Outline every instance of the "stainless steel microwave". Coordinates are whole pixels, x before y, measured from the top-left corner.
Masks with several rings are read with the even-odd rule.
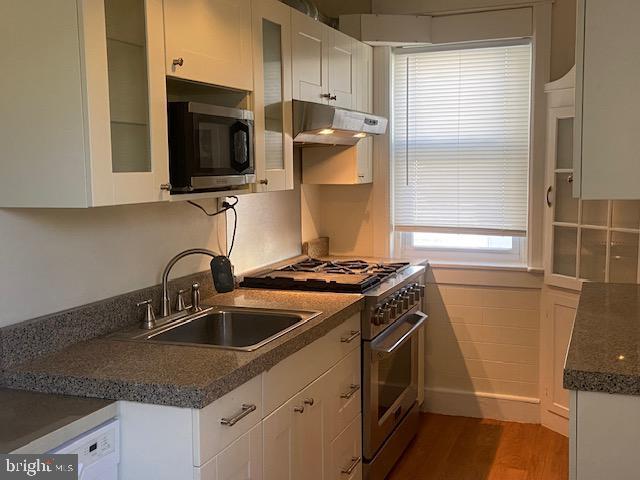
[[[182,193],[231,189],[238,186],[255,183],[254,138],[253,112],[245,110],[192,102],[170,102],[168,107],[170,180],[172,193]]]

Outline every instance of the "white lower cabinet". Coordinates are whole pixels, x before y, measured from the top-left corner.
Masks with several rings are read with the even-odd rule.
[[[201,409],[182,408],[123,401],[119,402],[119,414],[121,421],[121,451],[120,478],[126,480],[149,478],[156,480],[194,479],[199,480],[293,480],[362,479],[361,454],[360,316],[359,312],[319,339],[283,360],[268,371],[254,378]]]
[[[270,415],[264,421],[264,454],[265,458],[264,475],[264,480],[293,480],[305,478],[307,480],[323,480],[323,442],[324,436],[326,403],[321,381],[317,380],[310,385]]]
[[[569,476],[570,480],[601,480],[605,479],[626,480],[635,480],[639,479],[638,468],[638,457],[640,441],[640,396],[584,391],[571,391],[570,426],[569,443],[570,463]]]
[[[579,299],[579,292],[572,292],[545,286],[543,293],[542,312],[540,328],[540,368],[541,424],[553,430],[566,436],[568,435],[569,401],[569,391],[563,388],[563,378],[564,366],[573,328],[574,321]]]
[[[305,388],[264,420],[264,480],[271,480],[318,480],[334,478],[346,478],[336,474],[334,465],[340,462],[346,471],[349,462],[355,463],[356,457],[360,463],[361,448],[360,439],[361,434],[360,369],[360,348],[354,350],[326,373]],[[342,462],[346,444],[350,444],[348,459]],[[357,430],[356,443],[352,443],[353,429]],[[351,478],[359,478],[354,467]]]
[[[324,480],[353,480],[362,478],[362,459],[361,454],[362,450],[361,417],[359,414],[338,437],[331,442],[326,460]]]
[[[200,467],[194,467],[194,480],[261,480],[263,468],[263,442],[262,423],[259,423],[238,439],[215,457]]]

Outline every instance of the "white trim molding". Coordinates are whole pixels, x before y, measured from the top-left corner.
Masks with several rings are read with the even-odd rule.
[[[439,388],[425,388],[422,411],[447,415],[483,418],[523,423],[540,423],[540,399],[536,398],[481,392],[477,392]]]
[[[541,290],[543,286],[543,274],[528,271],[526,267],[519,266],[507,267],[509,266],[479,265],[430,264],[427,273],[427,282],[442,285],[457,285],[491,287],[516,288],[536,289]]]

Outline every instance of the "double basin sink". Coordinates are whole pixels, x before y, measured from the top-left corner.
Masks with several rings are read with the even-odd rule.
[[[143,330],[138,328],[117,332],[112,336],[134,341],[202,346],[233,350],[252,351],[261,347],[304,324],[322,313],[315,311],[280,310],[243,307],[207,307],[201,311],[185,314],[162,324],[150,330]]]

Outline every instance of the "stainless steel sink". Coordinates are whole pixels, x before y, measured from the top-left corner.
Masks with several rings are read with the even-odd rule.
[[[309,311],[279,310],[236,307],[210,307],[201,312],[195,313],[148,331],[129,332],[128,339],[140,341],[179,344],[204,346],[235,350],[251,351],[261,347],[300,326],[317,316],[321,312]]]

